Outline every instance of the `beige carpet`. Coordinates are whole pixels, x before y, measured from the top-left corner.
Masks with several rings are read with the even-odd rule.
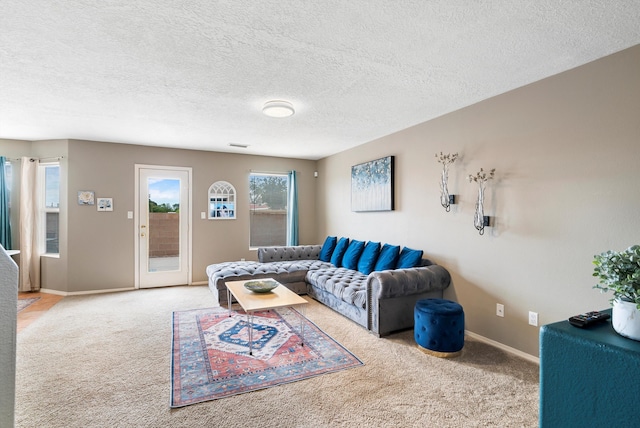
[[[416,348],[411,330],[380,339],[315,301],[308,305],[306,316],[362,360],[364,366],[276,387],[177,409],[169,409],[172,311],[212,306],[213,300],[206,286],[194,286],[146,290],[100,295],[67,297],[18,335],[17,366],[16,427],[234,427],[238,426],[289,427],[351,426],[368,427],[536,427],[538,423],[538,366],[478,341],[467,340],[462,355],[454,359],[441,359],[425,355]]]

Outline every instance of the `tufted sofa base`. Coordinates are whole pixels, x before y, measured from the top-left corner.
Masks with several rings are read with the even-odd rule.
[[[380,337],[398,331],[413,328],[414,323],[413,314],[414,305],[418,300],[428,298],[442,298],[444,289],[448,287],[451,279],[448,270],[423,258],[420,266],[411,268],[375,271],[367,275],[355,270],[337,267],[328,262],[318,261],[321,245],[314,246],[272,247],[258,249],[258,261],[225,262],[208,266],[209,287],[219,303],[226,303],[226,281],[272,278],[298,294],[307,294]]]
[[[363,327],[369,330],[368,321],[368,317],[367,310],[345,302],[331,293],[307,283],[307,294],[316,300],[320,302]]]
[[[412,328],[414,322],[413,307],[418,300],[432,298],[443,298],[443,290],[436,290],[415,294],[382,299],[372,299],[363,307],[348,303],[331,292],[322,289],[314,283],[307,283],[307,291],[308,295],[381,337],[403,330]],[[307,281],[312,280],[314,276],[307,274]]]
[[[417,301],[424,299],[430,299],[434,298],[441,299],[443,296],[443,290],[435,290],[429,292],[406,296],[380,300],[375,312],[385,315],[380,316],[378,320],[378,330],[376,334],[381,337],[390,334],[390,333],[413,328],[414,324],[414,316],[413,309]],[[387,314],[394,314],[394,316],[385,316]]]

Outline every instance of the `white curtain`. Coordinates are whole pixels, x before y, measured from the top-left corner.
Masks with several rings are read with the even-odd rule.
[[[38,161],[24,156],[21,161],[20,206],[20,268],[21,274],[19,290],[22,292],[40,290],[40,256],[42,247],[43,235],[41,228],[41,222],[39,205],[40,197],[38,189]]]

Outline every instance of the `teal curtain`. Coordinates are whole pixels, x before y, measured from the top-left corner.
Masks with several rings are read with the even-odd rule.
[[[287,245],[291,246],[299,244],[298,229],[299,229],[298,222],[298,197],[297,184],[296,171],[294,169],[288,173],[288,201],[287,208],[288,206],[287,219]]]
[[[12,249],[10,220],[9,203],[9,190],[7,187],[5,171],[5,162],[6,160],[4,156],[0,156],[0,243],[6,250]]]

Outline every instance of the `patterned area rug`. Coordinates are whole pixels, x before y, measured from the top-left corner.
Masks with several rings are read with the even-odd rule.
[[[172,374],[171,407],[180,407],[270,387],[362,365],[360,360],[294,309],[287,308],[255,313],[253,320],[253,353],[249,356],[247,315],[243,312],[233,312],[230,318],[228,311],[221,308],[208,308],[173,313]],[[304,325],[304,346],[300,337],[301,318]]]
[[[35,297],[37,298],[28,298],[18,299],[17,306],[17,312],[19,312],[23,310],[27,307],[35,302],[41,298],[39,297]]]

